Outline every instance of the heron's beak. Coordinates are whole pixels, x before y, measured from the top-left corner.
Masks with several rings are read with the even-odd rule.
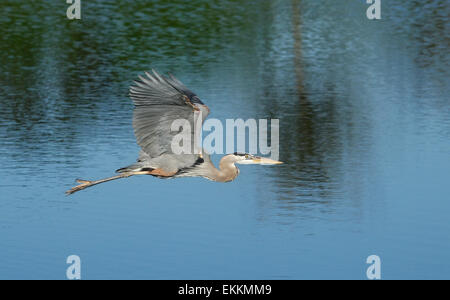
[[[253,162],[257,164],[268,165],[282,164],[284,162],[273,160],[268,158],[262,157],[256,157],[252,158]]]
[[[241,164],[254,164],[269,165],[282,164],[283,162],[278,161],[263,157],[259,157],[255,156],[256,157],[251,157],[245,160],[236,162],[236,163]]]

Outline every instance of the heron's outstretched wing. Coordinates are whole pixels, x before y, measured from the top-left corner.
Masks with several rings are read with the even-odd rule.
[[[153,74],[145,73],[145,76],[139,76],[139,80],[135,81],[135,85],[130,87],[130,96],[135,105],[133,120],[133,125],[137,142],[144,152],[151,158],[159,157],[164,154],[168,155],[173,154],[171,144],[173,139],[179,132],[171,130],[172,123],[178,119],[188,120],[191,132],[191,141],[194,142],[194,119],[201,115],[201,123],[205,119],[209,112],[209,108],[191,91],[172,75],[168,77],[159,74],[153,70]],[[180,162],[180,168],[184,168],[197,160],[198,155],[185,155],[173,157]]]

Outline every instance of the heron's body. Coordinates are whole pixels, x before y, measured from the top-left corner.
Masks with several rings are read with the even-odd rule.
[[[77,180],[80,184],[65,193],[70,194],[97,184],[121,178],[125,178],[135,175],[150,175],[162,178],[189,177],[202,177],[219,182],[226,182],[234,180],[240,173],[235,163],[250,164],[276,164],[281,163],[266,158],[258,157],[247,154],[228,154],[221,159],[217,169],[212,162],[209,155],[203,151],[178,154],[173,152],[172,145],[174,137],[180,133],[184,128],[174,132],[172,126],[175,120],[185,120],[189,123],[191,130],[188,134],[191,141],[191,149],[195,149],[195,125],[198,121],[202,123],[210,112],[209,108],[192,92],[173,76],[165,77],[153,71],[153,74],[146,73],[146,77],[139,76],[140,81],[135,81],[135,85],[130,87],[130,96],[135,105],[133,120],[133,126],[137,142],[141,149],[137,162],[129,166],[116,170],[119,174],[115,176],[95,181]]]
[[[127,167],[116,170],[120,173],[148,171],[151,175],[162,178],[191,177],[203,177],[213,181],[224,182],[231,181],[235,179],[239,173],[239,169],[235,165],[234,154],[225,156],[221,159],[218,170],[212,163],[208,155],[204,153],[197,156],[197,160],[193,163],[185,167],[178,167],[177,164],[180,161],[185,161],[190,158],[183,158],[183,154],[178,155],[178,161],[171,161],[171,154],[164,154],[156,158],[152,158],[143,153],[142,152],[137,163]],[[166,162],[172,162],[169,164]]]

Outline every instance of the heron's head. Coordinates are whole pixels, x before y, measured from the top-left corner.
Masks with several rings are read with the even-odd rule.
[[[258,164],[267,165],[282,164],[282,162],[263,157],[251,155],[252,154],[243,153],[239,153],[235,152],[229,156],[232,156],[237,164]]]

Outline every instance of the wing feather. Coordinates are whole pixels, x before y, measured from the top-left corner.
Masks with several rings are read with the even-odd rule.
[[[188,120],[191,128],[191,141],[194,142],[194,114],[202,112],[202,123],[210,111],[197,96],[172,75],[168,77],[158,74],[154,69],[151,74],[145,71],[145,76],[140,75],[133,86],[130,87],[130,97],[135,105],[133,120],[133,125],[137,143],[148,156],[150,158],[156,158],[162,156],[173,155],[171,145],[173,138],[179,132],[171,132],[171,124],[178,119],[183,119]],[[198,158],[198,154],[183,154],[172,158],[177,162],[179,169],[185,168],[195,164]]]

